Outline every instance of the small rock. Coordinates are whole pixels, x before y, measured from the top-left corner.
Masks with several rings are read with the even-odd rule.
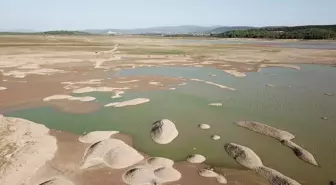
[[[199,124],[198,127],[202,129],[210,129],[210,125],[206,124]]]
[[[321,119],[325,120],[329,119],[326,117],[321,117]]]
[[[214,140],[219,140],[220,138],[221,137],[217,135],[213,135],[210,137]]]

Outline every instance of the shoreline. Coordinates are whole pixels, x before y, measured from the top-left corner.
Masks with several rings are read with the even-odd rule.
[[[150,156],[141,152],[139,153],[146,158],[138,162],[125,168],[117,169],[113,169],[105,165],[101,165],[88,169],[80,169],[79,167],[83,159],[84,151],[92,144],[86,143],[82,143],[77,139],[81,136],[64,131],[50,130],[48,136],[49,137],[54,137],[54,140],[57,141],[57,146],[51,159],[47,161],[42,165],[38,166],[36,173],[32,171],[26,174],[22,174],[20,170],[16,170],[12,175],[17,175],[21,174],[21,179],[25,181],[27,185],[36,185],[56,178],[56,181],[66,181],[70,183],[85,185],[94,184],[98,185],[113,184],[126,184],[122,178],[122,174],[125,174],[129,170],[143,164]],[[178,183],[185,184],[194,184],[195,179],[203,184],[208,184],[213,185],[218,184],[215,179],[207,178],[203,177],[198,174],[198,170],[199,170],[209,166],[205,164],[192,164],[184,162],[176,162],[174,166],[182,175],[181,179],[166,183],[169,184],[174,184]],[[265,180],[253,173],[245,170],[240,170],[220,168],[215,168],[217,172],[223,173],[228,180],[228,182],[234,182],[238,181],[243,183],[262,184],[266,185]],[[110,135],[112,139],[121,141],[132,147],[132,137],[118,133]],[[32,127],[39,126],[45,127],[37,123],[30,122],[22,119],[22,124],[30,123]],[[16,169],[23,169],[26,167],[27,163],[24,164]],[[42,151],[34,155],[38,156],[45,155]],[[33,129],[31,134],[38,133],[39,131]],[[15,118],[11,124],[16,125]],[[2,170],[9,168],[5,165]],[[2,178],[6,178],[8,176],[1,176]],[[28,134],[27,137],[34,137]],[[11,118],[3,117],[6,119],[13,119]],[[37,142],[41,142],[40,141],[37,137]],[[10,166],[15,165],[13,162]],[[19,185],[15,183],[11,185]],[[6,136],[0,136],[6,138]],[[46,141],[47,144],[50,141]]]
[[[185,84],[196,85],[193,81],[220,88],[225,90],[221,93],[235,94],[241,92],[241,87],[231,84],[230,80],[248,80],[249,74],[270,67],[281,68],[286,67],[292,69],[290,73],[301,69],[297,64],[322,65],[335,65],[336,52],[332,50],[318,49],[276,48],[272,47],[268,48],[254,45],[243,44],[240,46],[228,44],[211,44],[203,45],[196,43],[182,46],[172,42],[168,39],[159,39],[152,37],[134,37],[126,38],[101,36],[97,37],[93,36],[89,43],[85,37],[55,36],[53,40],[36,37],[27,38],[23,36],[0,37],[0,87],[5,90],[0,90],[0,113],[9,113],[16,110],[47,107],[71,114],[84,114],[103,109],[107,103],[114,106],[135,105],[141,107],[157,106],[158,101],[145,96],[133,97],[134,94],[159,90],[176,94],[188,88]],[[60,136],[60,143],[67,148],[64,152],[69,154],[72,150],[71,146],[79,145],[76,141],[77,136],[63,131],[53,131]],[[218,99],[205,102],[204,106],[214,111],[219,111],[230,108],[225,102]],[[87,171],[83,174],[78,174],[78,178],[88,175],[86,181],[95,180],[99,177],[108,177],[109,169],[96,169],[95,174]],[[210,129],[204,132],[209,134],[207,138],[216,146],[221,140],[215,142],[210,138],[214,134],[219,134],[226,143],[224,132],[216,133],[208,133],[219,127],[209,121]],[[184,66],[187,77],[183,78],[176,75],[172,69],[172,74],[161,74],[160,70],[169,70],[169,67],[176,67],[184,72]],[[115,110],[120,117],[116,116],[111,120],[118,121],[129,113],[120,112],[120,109],[132,109],[127,107]],[[197,76],[190,78],[188,72],[189,67],[202,74],[205,78]],[[65,126],[55,127],[56,121],[49,127],[58,128],[68,128],[72,127],[72,131],[79,130],[77,123],[72,126]],[[183,160],[174,163],[186,171],[190,170]],[[321,115],[330,118],[323,124],[327,126],[333,119],[332,115]],[[209,160],[209,165],[199,167],[211,167],[211,162],[221,162],[221,158],[215,160]],[[290,143],[284,143],[294,150],[300,147]],[[234,169],[240,173],[243,167],[226,169],[231,173]],[[272,81],[263,82],[261,89],[267,84],[279,85]],[[143,73],[147,74],[147,70],[153,70],[155,75],[138,75]],[[222,161],[229,167],[237,167],[229,161]],[[134,102],[138,98],[148,98],[139,100],[148,104],[140,105],[138,101]],[[70,160],[69,164],[74,168],[79,164]],[[215,176],[211,171],[204,170],[205,175]],[[203,147],[198,145],[190,149],[197,151]],[[214,167],[215,172],[222,169],[225,165]],[[269,94],[279,90],[280,88],[269,89]],[[105,93],[100,100],[96,93]],[[220,81],[220,77],[225,79],[227,75],[229,81]],[[207,69],[215,69],[220,71],[206,72]],[[303,183],[303,178],[299,175],[297,180]],[[64,173],[68,171],[67,167],[61,167]],[[233,90],[233,87],[237,89],[236,93],[224,89]],[[208,181],[215,183],[217,179],[213,178]],[[90,125],[88,130],[93,130],[94,125]],[[290,90],[295,90],[296,86],[292,85]],[[75,160],[82,159],[82,153]],[[282,170],[284,174],[293,172]],[[125,133],[129,130],[120,127]],[[177,158],[182,160],[184,153]],[[139,123],[135,129],[142,128]],[[194,177],[196,170],[189,176]],[[156,71],[154,67],[163,67]],[[322,165],[324,160],[318,157]],[[210,108],[209,104],[218,105]],[[74,139],[71,145],[71,139],[67,140],[68,137]],[[75,177],[69,174],[70,180]],[[105,95],[109,102],[104,101]],[[76,118],[68,118],[71,125],[71,120]],[[166,106],[176,106],[169,103]],[[65,161],[71,158],[59,159]],[[178,100],[179,96],[172,95]],[[176,112],[172,111],[172,118]],[[136,143],[140,151],[140,144]],[[138,136],[132,132],[132,136]],[[238,175],[240,179],[245,177]],[[323,98],[329,98],[324,96],[322,91]],[[147,151],[144,146],[143,151]],[[105,172],[102,176],[100,172]],[[108,109],[117,109],[113,107]],[[92,123],[88,122],[86,126]]]

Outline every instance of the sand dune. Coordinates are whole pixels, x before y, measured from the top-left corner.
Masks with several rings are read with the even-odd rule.
[[[167,144],[173,141],[178,135],[178,131],[174,123],[167,119],[163,119],[156,122],[152,125],[151,136],[154,142],[158,143],[159,144]]]
[[[93,144],[97,142],[102,141],[106,139],[108,139],[113,135],[119,133],[119,131],[94,131],[85,134],[79,137],[78,140],[83,143],[89,143]]]
[[[165,158],[158,157],[154,157],[149,159],[149,163],[142,165],[137,166],[130,169],[126,172],[124,173],[123,178],[124,182],[131,185],[148,184],[159,184],[176,181],[180,179],[182,175],[181,174],[180,172],[173,168],[173,166],[174,162],[172,160]]]
[[[174,161],[173,160],[161,157],[150,157],[152,158],[147,159],[147,164],[148,164],[152,166],[167,167],[172,167],[174,165]]]
[[[2,90],[6,90],[8,88],[4,87],[1,87],[0,85],[0,92]]]
[[[140,154],[134,149],[122,141],[117,139],[110,138],[96,143],[90,146],[86,151],[84,155],[83,162],[81,168],[84,169],[92,167],[98,165],[104,164],[114,169],[120,169],[124,168],[129,167],[141,161],[144,157]]]

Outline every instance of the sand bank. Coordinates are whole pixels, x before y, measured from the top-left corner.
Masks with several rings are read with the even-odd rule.
[[[224,104],[220,103],[211,103],[208,105],[213,106],[222,106]]]
[[[116,81],[116,83],[122,83],[120,84],[128,83],[132,83],[140,81],[138,80],[130,80],[128,81]]]
[[[296,137],[292,134],[286,131],[281,130],[264,124],[256,122],[246,121],[238,121],[233,123],[235,123],[235,124],[253,131],[275,138],[279,140],[290,140],[295,138]]]
[[[300,185],[299,183],[275,170],[264,166],[259,156],[250,149],[244,146],[232,143],[228,143],[230,144],[225,144],[225,146],[224,147],[228,154],[233,158],[240,164],[264,177],[268,180],[271,185]]]
[[[0,85],[0,92],[2,90],[6,90],[8,88],[4,87],[1,87]]]
[[[73,81],[61,82],[61,84],[67,85],[63,87],[65,88],[63,89],[73,89],[78,88],[78,85],[83,85],[81,84],[90,85],[101,84],[103,79],[90,79],[92,80],[80,81]]]
[[[149,99],[145,98],[138,98],[134,99],[121,102],[115,102],[104,105],[104,107],[119,107],[132,106],[146,103],[150,101]]]
[[[97,92],[112,92],[116,90],[125,90],[130,89],[126,87],[122,88],[118,88],[108,87],[101,86],[103,87],[85,87],[78,89],[76,89],[72,92],[75,93],[82,93]]]
[[[300,70],[300,67],[295,65],[287,64],[262,64],[258,66],[261,68],[276,67],[293,68],[292,69]]]
[[[92,101],[96,99],[97,98],[89,96],[79,97],[75,97],[68,95],[53,95],[48,97],[47,97],[42,100],[45,101],[60,100],[80,101],[85,102],[87,102]]]
[[[153,140],[154,141],[159,144],[167,144],[173,141],[178,135],[178,131],[176,128],[175,124],[171,121],[167,119],[163,119],[158,121],[157,121],[154,123],[153,123],[151,131],[151,136]]]
[[[224,89],[226,89],[234,91],[236,90],[233,88],[228,87],[223,85],[212,82],[199,79],[192,79],[194,78],[188,80],[199,82],[201,82],[211,85]]]
[[[158,82],[153,81],[149,82],[149,85],[158,85],[158,86],[162,85],[161,82]]]
[[[318,166],[318,165],[313,155],[309,152],[303,148],[291,141],[291,140],[295,138],[295,136],[289,132],[278,129],[261,123],[256,122],[244,121],[236,121],[235,124],[256,132],[260,133],[264,135],[272,137],[277,139],[286,146],[292,149],[295,155],[297,156],[304,161],[313,165]]]
[[[42,125],[26,120],[18,118],[6,117],[0,115],[0,179],[1,184],[12,185],[20,185],[28,182],[30,179],[37,171],[41,167],[49,160],[53,158],[57,148],[55,137],[49,135],[49,129]]]
[[[240,72],[235,70],[222,70],[225,72],[236,77],[246,77],[247,76],[244,72]]]
[[[25,71],[13,70],[14,71],[3,72],[3,75],[6,76],[11,76],[15,78],[24,78],[28,75],[33,75],[31,74],[38,75],[50,75],[56,73],[63,73],[66,71],[55,69],[49,69],[45,68],[43,69],[37,69]]]
[[[297,156],[304,161],[308,163],[313,165],[318,166],[318,164],[315,159],[313,155],[305,149],[300,146],[289,140],[282,140],[281,142],[286,146],[292,149],[296,156]]]

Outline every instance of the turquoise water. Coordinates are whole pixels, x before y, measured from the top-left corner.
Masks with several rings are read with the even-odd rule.
[[[177,90],[173,91],[167,90],[144,92],[128,92],[120,99],[110,99],[111,93],[89,93],[84,95],[95,96],[102,105],[115,101],[127,100],[135,97],[150,98],[149,103],[136,106],[119,108],[103,108],[88,114],[73,114],[61,112],[48,107],[43,107],[13,112],[6,115],[25,118],[46,125],[50,128],[65,130],[75,133],[79,133],[97,130],[118,130],[133,137],[136,148],[151,155],[168,157],[177,160],[184,160],[187,155],[194,153],[205,155],[209,164],[226,167],[243,168],[227,155],[223,147],[225,143],[232,142],[250,147],[259,155],[265,164],[295,179],[303,184],[313,185],[320,184],[327,184],[336,177],[336,113],[336,96],[325,96],[324,93],[336,93],[336,68],[327,66],[309,65],[300,65],[301,71],[282,68],[273,68],[263,69],[257,73],[248,73],[246,78],[236,78],[221,71],[209,68],[174,67],[139,68],[120,71],[116,75],[120,76],[135,75],[159,75],[176,77],[197,78],[236,88],[236,92],[189,80],[185,86],[176,86]],[[249,120],[258,121],[293,133],[296,137],[295,142],[305,148],[313,154],[321,167],[315,167],[300,160],[294,155],[292,151],[274,139],[250,131],[232,124],[235,120]],[[170,145],[157,145],[151,140],[149,132],[154,121],[165,118],[172,120],[176,125],[179,131],[179,136]],[[210,130],[202,130],[196,126],[202,123],[212,125]],[[223,107],[208,107],[208,103],[223,102]],[[214,141],[209,138],[213,133],[221,136],[220,141]],[[266,87],[265,84],[274,84],[276,87]],[[322,120],[320,116],[326,116],[329,120]],[[208,76],[216,73],[215,77]]]

